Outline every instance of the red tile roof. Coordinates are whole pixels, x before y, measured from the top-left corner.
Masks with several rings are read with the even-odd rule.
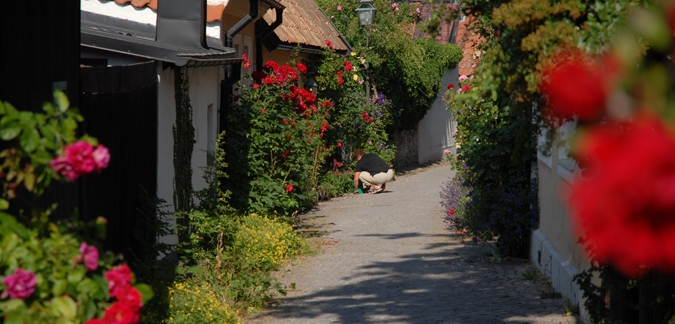
[[[342,39],[339,32],[333,25],[314,0],[283,0],[283,4],[286,8],[283,14],[283,22],[274,32],[282,42],[320,47],[324,47],[326,39],[331,41],[335,48],[335,50],[344,51],[348,50],[348,45]],[[157,11],[157,4],[158,0],[114,0],[117,4],[122,5],[130,4],[136,8],[142,8],[146,6]],[[222,3],[218,5],[207,5],[207,22],[211,22],[220,21],[225,7]],[[262,18],[270,25],[276,20],[276,14],[274,10],[268,10]],[[279,3],[279,0],[262,0],[267,3]]]
[[[479,63],[481,54],[477,49],[478,45],[484,41],[478,34],[471,30],[471,26],[474,20],[474,17],[467,16],[465,20],[459,23],[456,38],[456,43],[463,51],[463,58],[458,65],[458,71],[459,75],[473,75],[474,65]]]
[[[275,29],[275,33],[282,42],[320,47],[325,47],[325,41],[328,40],[332,43],[337,51],[345,51],[349,49],[347,44],[340,36],[339,32],[314,0],[283,0],[283,3],[286,8],[283,13],[283,21],[281,25]],[[269,26],[276,20],[276,13],[270,9],[263,17]]]

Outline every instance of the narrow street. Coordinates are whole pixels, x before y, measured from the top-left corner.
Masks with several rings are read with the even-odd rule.
[[[576,317],[565,315],[565,301],[547,288],[544,280],[527,280],[528,274],[535,273],[528,260],[496,257],[492,244],[482,243],[475,245],[470,242],[462,243],[458,237],[445,229],[444,211],[439,205],[440,186],[454,173],[446,163],[401,177],[388,185],[389,192],[373,195],[351,195],[324,202],[313,212],[303,216],[303,230],[318,236],[322,251],[314,256],[307,256],[294,260],[277,273],[280,281],[292,289],[272,307],[249,318],[248,323],[576,323]]]

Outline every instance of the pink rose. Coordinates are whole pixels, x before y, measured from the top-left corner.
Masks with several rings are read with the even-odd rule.
[[[107,271],[104,276],[106,280],[108,280],[110,295],[119,298],[121,292],[127,287],[131,284],[132,274],[131,269],[125,264],[124,264]]]
[[[339,4],[337,7],[338,12],[339,11],[343,10],[342,9],[342,8]]]
[[[461,75],[458,80],[460,81],[458,82],[462,82],[468,79],[469,78],[465,75]]]
[[[73,166],[69,163],[67,158],[63,156],[56,156],[49,164],[53,169],[54,171],[67,179],[72,182],[78,178],[79,174],[74,170]]]
[[[0,298],[5,298],[9,295],[13,299],[23,299],[28,297],[35,291],[36,283],[36,275],[32,272],[28,271],[18,268],[13,275],[6,276],[2,283],[8,287],[0,296]]]
[[[110,154],[108,148],[101,144],[100,143],[92,153],[95,163],[95,168],[97,172],[100,172],[108,166],[110,159]]]
[[[77,263],[83,262],[88,271],[95,271],[98,267],[99,251],[95,246],[82,242],[81,246],[80,246],[79,250],[81,254],[75,260],[76,264]]]
[[[92,154],[93,152],[93,148],[88,142],[84,141],[78,141],[65,147],[65,155],[69,164],[73,167],[74,171],[81,175],[83,174],[87,174],[93,171],[96,166],[96,162]]]

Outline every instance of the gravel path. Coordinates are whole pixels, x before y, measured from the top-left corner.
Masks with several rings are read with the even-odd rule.
[[[439,195],[440,185],[454,174],[448,165],[440,165],[398,179],[388,185],[389,192],[375,195],[352,195],[331,200],[320,204],[317,210],[302,217],[306,228],[321,236],[322,253],[294,260],[277,274],[281,282],[289,286],[294,282],[296,289],[292,290],[273,307],[248,319],[247,323],[576,323],[575,317],[564,315],[564,300],[557,298],[542,298],[543,286],[524,279],[522,273],[532,268],[527,260],[502,259],[494,256],[492,244],[465,244],[445,229]]]

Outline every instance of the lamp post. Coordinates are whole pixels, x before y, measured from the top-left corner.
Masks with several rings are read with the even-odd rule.
[[[356,10],[359,20],[361,26],[367,26],[373,24],[375,15],[377,9],[371,4],[371,0],[360,0],[360,5]],[[370,99],[370,88],[368,68],[367,62],[365,66],[366,70],[366,95],[369,101]],[[366,48],[368,47],[369,39],[369,31],[366,27]]]

